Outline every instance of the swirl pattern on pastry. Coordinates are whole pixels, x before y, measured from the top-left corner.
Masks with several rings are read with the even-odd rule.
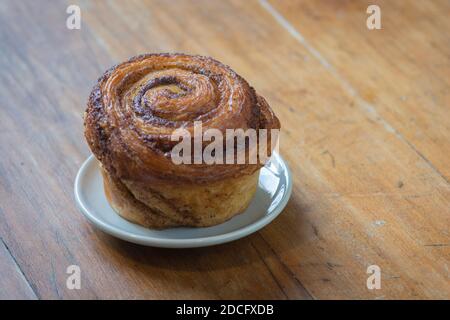
[[[175,129],[182,128],[190,132],[193,138],[194,128],[194,121],[202,121],[203,130],[211,128],[219,129],[225,135],[225,129],[279,129],[280,123],[266,102],[247,82],[228,67],[211,58],[181,54],[147,54],[135,57],[110,69],[99,79],[90,96],[85,116],[85,135],[91,149],[107,171],[120,179],[148,182],[157,179],[192,182],[208,182],[255,172],[262,164],[198,164],[194,165],[184,164],[177,165],[172,162],[170,151],[177,142],[170,139]]]

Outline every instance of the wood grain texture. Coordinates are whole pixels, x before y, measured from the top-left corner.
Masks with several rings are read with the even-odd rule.
[[[339,2],[275,2],[272,12],[264,1],[76,1],[64,2],[7,0],[0,3],[0,109],[0,236],[39,298],[95,298],[234,298],[299,299],[322,298],[450,298],[450,200],[448,146],[448,74],[446,70],[450,49],[445,36],[439,33],[439,25],[446,24],[446,3],[437,1],[432,5],[417,2],[408,7],[408,14],[400,15],[404,25],[422,15],[434,15],[424,26],[404,34],[389,25],[390,17],[383,21],[384,35],[365,36],[365,7],[347,0],[342,10],[353,18],[339,20],[328,7]],[[75,174],[89,152],[83,136],[82,115],[89,92],[97,77],[110,66],[138,53],[167,51],[210,55],[229,65],[251,83],[270,103],[282,122],[281,153],[288,161],[294,176],[294,191],[287,208],[274,222],[256,234],[233,243],[209,248],[186,250],[170,250],[142,247],[120,241],[94,229],[75,208],[72,193]],[[66,6],[73,3],[79,4],[82,11],[82,30],[68,30],[65,26]],[[80,265],[82,272],[82,290],[67,290],[65,269],[72,264]],[[382,290],[366,289],[366,268],[373,263],[382,268]],[[434,39],[436,50],[430,53],[423,47],[406,42],[404,37]],[[369,57],[363,49],[374,45],[394,44],[403,49],[398,52],[371,51]],[[396,2],[382,3],[384,12],[399,10]],[[305,22],[302,31],[305,42],[295,32],[296,20]],[[357,59],[364,59],[366,78],[358,73]],[[316,7],[327,14],[327,19],[314,19]],[[431,91],[437,102],[429,105],[426,97],[426,90]],[[414,63],[415,55],[421,56],[428,64]],[[413,57],[404,60],[400,55],[404,49]],[[429,61],[428,57],[437,61],[441,68]],[[411,80],[413,75],[422,77],[420,81]],[[395,99],[397,108],[388,108]],[[339,47],[348,44],[348,52]]]
[[[0,289],[0,300],[11,299],[36,299],[36,296],[22,272],[10,254],[8,249],[0,239]]]
[[[424,3],[412,0],[398,1],[369,0],[355,1],[301,1],[293,0],[279,1],[269,0],[271,6],[285,18],[305,38],[305,42],[317,51],[328,67],[350,91],[364,102],[366,109],[377,113],[381,121],[391,128],[433,167],[448,183],[450,179],[450,164],[448,158],[450,151],[450,63],[450,22],[448,18],[450,14],[450,2],[443,0],[428,1]],[[381,30],[370,30],[365,27],[368,15],[365,10],[372,4],[379,5],[381,12]]]

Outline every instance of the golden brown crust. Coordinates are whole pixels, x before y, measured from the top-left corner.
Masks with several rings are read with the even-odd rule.
[[[268,129],[281,127],[278,120],[262,97],[258,96],[248,83],[228,67],[209,57],[193,56],[181,54],[148,54],[135,57],[110,69],[99,79],[90,96],[85,116],[85,135],[91,150],[109,172],[120,178],[147,182],[156,179],[190,182],[207,182],[254,173],[262,164],[211,165],[203,164],[191,165],[187,164],[175,165],[171,159],[170,151],[177,142],[171,141],[170,137],[174,130],[181,127],[187,130],[193,135],[193,121],[202,121],[203,129],[214,128],[224,133],[226,129]]]
[[[151,228],[157,229],[180,226],[205,227],[222,223],[245,210],[250,203],[256,190],[259,174],[259,170],[252,174],[237,178],[229,178],[225,180],[204,185],[178,184],[167,183],[156,185],[148,185],[129,181],[123,182],[109,175],[106,171],[102,170],[104,181],[105,191],[108,201],[117,213],[129,221]]]
[[[98,81],[91,93],[85,115],[85,137],[92,151],[101,164],[104,178],[105,193],[112,207],[122,216],[131,221],[150,228],[165,228],[177,226],[209,226],[221,223],[246,209],[256,191],[261,160],[254,164],[175,164],[171,158],[171,149],[180,141],[171,141],[171,136],[177,128],[182,128],[189,132],[194,140],[194,121],[201,121],[203,132],[211,128],[218,129],[226,139],[226,129],[243,129],[268,130],[267,152],[272,153],[270,129],[280,129],[280,123],[265,100],[241,77],[228,67],[211,58],[181,54],[148,54],[135,57],[108,70]],[[258,144],[251,146],[247,145],[245,150],[234,150],[248,154],[258,154]],[[209,143],[203,142],[202,149]]]
[[[170,219],[159,213],[135,199],[129,190],[125,187],[121,181],[112,177],[102,168],[102,173],[106,198],[114,210],[121,216],[129,221],[149,228],[160,229],[179,226],[179,223]]]

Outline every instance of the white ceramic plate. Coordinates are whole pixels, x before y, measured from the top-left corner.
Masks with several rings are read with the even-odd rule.
[[[265,226],[278,216],[286,205],[291,194],[292,188],[291,174],[286,163],[280,155],[274,153],[268,164],[261,169],[258,188],[253,200],[245,212],[236,216],[224,223],[212,227],[200,228],[173,228],[162,230],[151,230],[132,223],[120,217],[110,206],[104,194],[102,178],[96,158],[92,154],[82,165],[77,174],[74,187],[75,200],[80,210],[88,219],[92,223],[104,232],[124,240],[143,245],[159,247],[182,248],[210,246],[232,241],[243,237],[255,232]]]

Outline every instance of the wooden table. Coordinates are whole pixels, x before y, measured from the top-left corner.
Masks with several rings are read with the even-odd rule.
[[[450,298],[450,34],[450,1],[275,1],[59,1],[9,0],[0,2],[0,298],[120,298],[176,299],[208,298],[333,299]],[[82,117],[89,92],[97,77],[107,68],[132,56],[143,52],[183,52],[210,55],[229,65],[248,80],[269,102],[282,122],[281,152],[291,167],[294,177],[293,195],[284,212],[271,224],[256,234],[228,244],[202,249],[174,250],[143,247],[118,240],[95,229],[76,209],[73,198],[73,183],[77,170],[90,153],[84,139]],[[66,8],[71,3],[81,7],[81,30],[66,29]],[[377,4],[381,9],[382,30],[369,30],[366,26],[368,4]],[[78,265],[81,269],[81,290],[69,290],[66,286],[68,265]],[[367,269],[371,264],[381,267],[381,289],[370,290],[366,287]]]

